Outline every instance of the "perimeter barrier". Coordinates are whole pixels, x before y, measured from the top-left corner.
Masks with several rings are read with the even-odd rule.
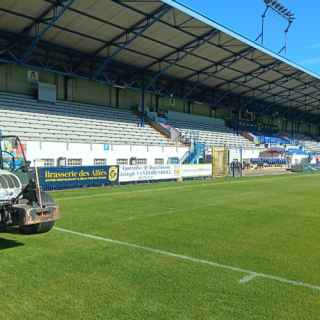
[[[73,189],[95,187],[122,184],[147,182],[166,181],[174,180],[177,181],[188,179],[205,178],[212,177],[212,164],[183,165],[132,165],[110,166],[88,166],[66,167],[39,167],[35,168],[41,189],[46,191],[55,190]]]
[[[35,168],[38,175],[40,188],[45,191],[56,190],[73,189],[89,187],[95,187],[119,184],[119,166],[68,166],[66,167],[39,167]]]

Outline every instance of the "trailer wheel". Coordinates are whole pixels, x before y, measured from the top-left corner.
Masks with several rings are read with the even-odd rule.
[[[45,233],[51,230],[53,227],[55,223],[55,221],[48,221],[50,222],[45,222],[33,225],[27,226],[20,226],[19,230],[21,234],[34,234]]]

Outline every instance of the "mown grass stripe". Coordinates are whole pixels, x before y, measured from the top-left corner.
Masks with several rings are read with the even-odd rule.
[[[133,194],[146,193],[163,192],[173,190],[173,191],[180,190],[184,190],[193,189],[196,187],[215,187],[227,184],[231,185],[235,184],[256,183],[257,181],[261,182],[270,181],[270,183],[273,179],[294,178],[300,178],[312,176],[320,176],[320,174],[314,174],[288,175],[275,176],[266,178],[260,178],[260,176],[258,181],[252,177],[246,177],[243,179],[233,180],[213,181],[201,183],[188,184],[182,185],[175,185],[168,187],[151,188],[145,189],[141,189],[126,191],[112,191],[107,193],[95,193],[84,195],[75,196],[57,197],[54,198],[59,201],[70,200],[76,200],[96,198],[105,197],[120,196]]]
[[[302,281],[292,280],[277,276],[257,272],[250,270],[232,266],[226,265],[211,261],[192,257],[171,252],[153,248],[122,241],[112,239],[94,235],[89,234],[75,231],[58,227],[55,227],[55,230],[65,233],[74,235],[94,240],[102,241],[144,251],[165,256],[187,261],[194,262],[194,263],[208,265],[213,267],[231,271],[241,273],[248,274],[248,276],[242,279],[248,279],[248,277],[251,281],[254,274],[254,279],[258,277],[283,283],[288,285],[297,286],[319,291],[320,293],[320,286],[307,283]]]

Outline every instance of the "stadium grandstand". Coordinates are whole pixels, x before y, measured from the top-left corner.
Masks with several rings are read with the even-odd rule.
[[[320,320],[320,219],[319,196],[320,158],[320,77],[279,55],[173,0],[0,0],[0,320],[246,320]],[[263,0],[265,5],[275,4],[280,12],[293,16],[276,0]],[[230,2],[206,0],[219,13],[219,6],[230,6]],[[245,10],[255,6],[251,0],[239,4]],[[241,16],[235,8],[235,17]]]
[[[306,157],[317,156],[320,151],[319,137],[320,81],[318,76],[184,6],[176,1],[133,1],[35,0],[31,2],[17,0],[0,2],[0,109],[1,133],[19,135],[25,144],[26,152],[31,160],[42,160],[45,165],[52,166],[61,164],[78,165],[109,164],[166,164],[171,162],[204,161],[211,147],[226,147],[231,153],[230,159],[237,158],[240,150],[246,153],[246,160],[259,158],[266,148],[279,147],[284,151],[297,150]],[[192,159],[187,155],[197,147],[199,151]]]

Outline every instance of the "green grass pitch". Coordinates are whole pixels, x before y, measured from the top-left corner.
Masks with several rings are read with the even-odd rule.
[[[32,236],[4,233],[0,234],[0,320],[87,319],[119,320],[126,319],[171,319],[176,320],[199,319],[291,319],[320,319],[320,175],[294,175],[286,176],[249,178],[200,182],[168,183],[60,192],[53,194],[62,209],[63,217],[57,224],[57,228],[47,234]],[[80,234],[68,233],[60,229],[75,231]]]

